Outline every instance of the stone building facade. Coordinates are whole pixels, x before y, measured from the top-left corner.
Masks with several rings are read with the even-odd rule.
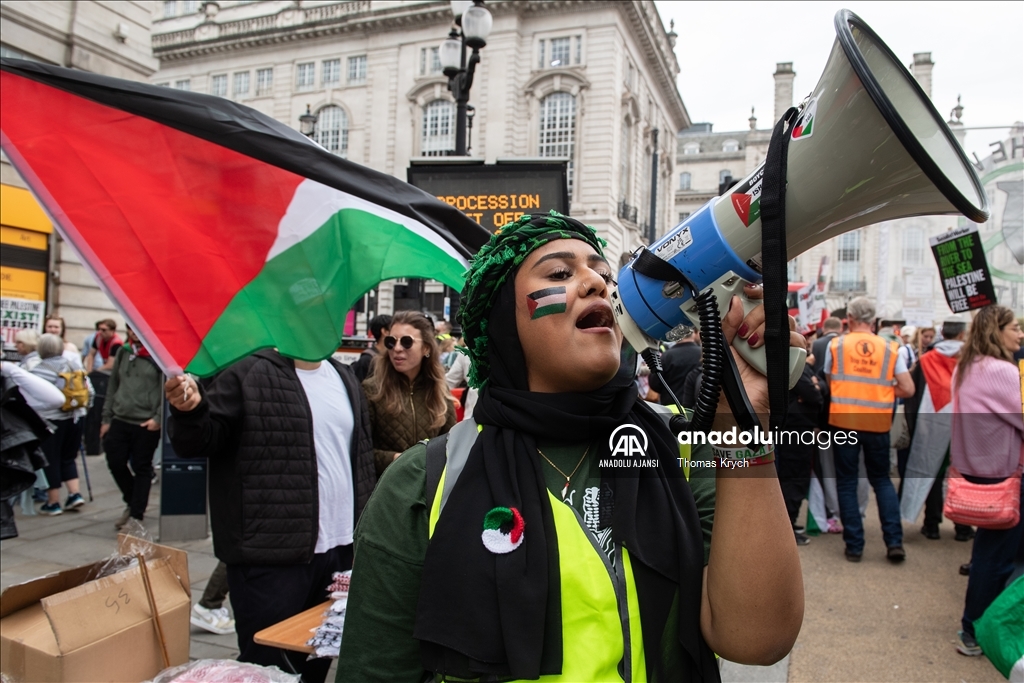
[[[966,218],[954,216],[923,216],[890,221],[861,228],[824,242],[793,259],[789,268],[790,282],[816,282],[823,260],[827,260],[826,302],[830,309],[842,308],[854,296],[867,295],[876,299],[881,316],[905,319],[915,325],[938,323],[950,314],[927,239],[959,225],[967,225]],[[774,123],[793,102],[793,63],[778,63],[775,72],[775,111],[769,127],[759,129],[752,110],[747,131],[713,132],[711,123],[699,123],[679,133],[677,142],[675,221],[681,221],[720,193],[720,185],[729,176],[738,181],[756,169],[764,161]],[[1002,234],[1009,234],[1008,240],[1020,240],[1019,215],[1012,212],[1020,203],[1020,181],[1024,167],[1024,150],[1020,131],[1013,131],[1007,140],[994,143],[991,157],[974,162],[988,194],[993,216],[980,228],[1000,301],[1020,314],[1024,307],[1024,274]],[[930,97],[933,64],[930,53],[916,53],[909,68]],[[965,133],[960,110],[954,108],[947,123],[961,142]]]
[[[474,107],[469,156],[491,163],[504,158],[567,157],[570,163],[571,213],[596,227],[615,257],[642,244],[649,213],[654,130],[658,129],[657,233],[674,225],[675,132],[691,125],[675,83],[679,68],[673,49],[675,35],[664,28],[653,2],[494,0],[486,3],[494,24],[476,72],[469,103]],[[153,26],[153,52],[161,64],[151,82],[219,95],[244,103],[296,128],[306,108],[318,115],[317,141],[347,159],[404,179],[411,159],[443,155],[454,148],[454,104],[436,54],[453,21],[448,1],[261,2],[178,2],[161,2]],[[381,286],[377,310],[389,313],[392,303],[390,286]]]
[[[101,2],[74,0],[63,2],[4,1],[0,6],[0,52],[2,56],[26,59],[80,69],[131,80],[145,80],[158,69],[158,61],[151,56],[150,33],[153,12],[158,3],[141,1]],[[0,181],[2,185],[3,299],[42,302],[46,312],[61,315],[67,323],[67,340],[79,345],[100,318],[115,318],[123,334],[123,320],[69,246],[56,235],[49,219],[26,189],[25,183],[5,157],[0,157]]]

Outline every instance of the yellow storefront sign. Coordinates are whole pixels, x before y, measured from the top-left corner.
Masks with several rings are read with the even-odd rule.
[[[38,232],[24,229],[5,226],[0,226],[0,244],[16,246],[44,251],[48,248],[48,238],[46,233]]]
[[[53,225],[31,192],[26,189],[0,183],[0,225],[17,228],[48,234],[53,231]]]
[[[36,271],[5,266],[0,266],[0,297],[44,301],[46,297],[46,271]]]

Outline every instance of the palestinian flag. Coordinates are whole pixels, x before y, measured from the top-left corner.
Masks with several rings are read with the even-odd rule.
[[[221,98],[19,60],[0,60],[0,144],[56,225],[149,348],[165,372],[208,375],[261,348],[277,347],[284,355],[314,361],[330,356],[340,342],[348,310],[382,280],[401,277],[432,278],[460,290],[469,258],[488,239],[489,233],[456,209],[402,181],[335,156],[287,126],[252,109]]]
[[[800,114],[792,131],[792,140],[810,137],[813,133],[814,122],[816,114],[817,95],[809,101]]]
[[[536,319],[554,313],[565,313],[567,305],[566,287],[562,286],[557,286],[536,291],[527,296],[527,301],[531,319]]]
[[[483,545],[491,552],[497,554],[507,554],[520,546],[523,540],[525,523],[517,508],[495,507],[485,515],[482,536]]]

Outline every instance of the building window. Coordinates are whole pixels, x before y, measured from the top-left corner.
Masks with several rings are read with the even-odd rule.
[[[558,67],[566,67],[581,64],[582,52],[582,35],[553,38],[539,41],[539,68]]]
[[[247,70],[246,72],[237,72],[233,74],[233,96],[237,97],[249,95],[250,85],[250,74]]]
[[[348,58],[348,83],[362,83],[366,81],[367,75],[367,59],[366,55],[362,55]]]
[[[171,18],[177,15],[177,0],[168,0],[163,3],[163,18]]]
[[[571,46],[570,38],[565,37],[561,38],[555,38],[550,41],[550,50],[551,54],[550,61],[550,66],[554,67],[563,66],[567,66],[571,64],[570,58]]]
[[[566,92],[555,92],[544,98],[540,104],[540,126],[539,157],[564,157],[568,159],[568,190],[571,198],[573,185],[573,168],[576,114],[576,97]]]
[[[907,228],[902,231],[902,260],[904,265],[920,265],[924,264],[925,246],[924,237],[922,231],[918,228]]]
[[[722,152],[738,152],[740,148],[739,142],[737,140],[729,139],[724,142],[722,148]]]
[[[632,123],[629,118],[624,118],[622,128],[621,154],[620,157],[620,199],[628,203],[631,198],[631,165],[633,153],[633,128]]]
[[[787,279],[791,282],[795,282],[799,281],[798,268],[798,260],[799,259],[795,258],[787,262]]]
[[[625,84],[631,91],[636,91],[636,70],[631,61],[627,59],[626,63]]]
[[[719,177],[719,184],[725,183],[727,178],[731,179],[733,176],[731,170],[727,169],[722,169],[724,170],[720,170]]]
[[[190,79],[183,79],[179,80],[175,80],[173,88],[181,90],[186,91],[191,91],[191,84]]]
[[[308,63],[302,63],[297,65],[297,69],[296,86],[297,90],[309,90],[313,88],[315,84],[315,63],[312,62]]]
[[[348,133],[348,121],[346,112],[338,106],[330,105],[320,109],[318,113],[316,141],[327,150],[342,157],[347,159]]]
[[[679,177],[679,190],[691,190],[691,174],[688,172],[682,172]]]
[[[218,75],[213,75],[211,81],[211,94],[215,96],[224,97],[227,95],[227,74],[220,74]]]
[[[683,155],[692,155],[699,154],[700,150],[700,143],[692,142],[684,145],[683,148]]]
[[[196,0],[184,0],[182,4],[183,6],[183,14],[193,14],[198,12],[199,6],[199,2]]]
[[[854,285],[860,278],[861,235],[859,230],[841,234],[837,239],[837,264],[835,279],[841,286],[849,290],[855,289]]]
[[[439,99],[431,102],[423,108],[421,143],[421,155],[426,156],[444,156],[454,151],[455,143],[454,137],[456,108],[452,102]]]
[[[271,94],[273,85],[273,68],[265,68],[256,70],[256,96],[266,96]]]
[[[439,57],[439,47],[432,47],[428,48],[421,48],[420,55],[420,75],[429,75],[442,73],[442,66]]]
[[[678,219],[680,223],[684,222],[691,214],[691,212],[680,212],[678,215]]]
[[[340,84],[340,59],[337,58],[333,59],[323,60],[321,72],[322,87],[332,87]]]

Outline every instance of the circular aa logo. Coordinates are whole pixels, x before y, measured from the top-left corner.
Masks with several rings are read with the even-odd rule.
[[[866,339],[856,344],[856,349],[859,354],[864,357],[870,357],[872,350],[872,345]]]
[[[645,432],[636,425],[629,423],[618,426],[610,435],[609,442],[610,456],[640,457],[645,459],[648,446],[648,438]]]

